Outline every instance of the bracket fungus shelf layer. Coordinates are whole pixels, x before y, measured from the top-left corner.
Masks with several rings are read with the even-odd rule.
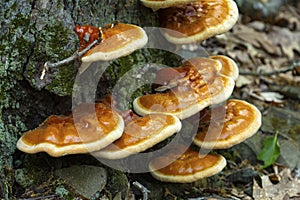
[[[171,150],[167,153],[150,161],[149,166],[150,172],[153,177],[161,181],[168,182],[183,183],[187,183],[196,181],[200,179],[208,177],[216,174],[223,170],[227,163],[225,158],[220,155],[214,155],[210,154],[202,155],[195,151],[188,148],[184,153],[177,154],[178,150],[176,149]],[[179,147],[175,147],[180,149],[180,144]]]
[[[208,58],[216,60],[220,62],[221,62],[222,68],[220,69],[220,73],[226,76],[231,77],[235,82],[238,78],[239,74],[239,70],[237,65],[234,60],[226,56],[220,55],[215,55]]]
[[[103,158],[112,159],[118,159],[147,150],[148,149],[169,137],[175,133],[180,131],[181,127],[181,121],[176,117],[171,115],[159,114],[152,114],[142,117],[136,117],[126,124],[122,137],[117,140],[110,145],[99,151],[93,153],[94,156]]]
[[[212,58],[193,58],[183,63],[180,67],[174,68],[164,68],[158,71],[155,82],[162,85],[159,90],[162,88],[167,90],[163,93],[148,94],[136,98],[133,103],[134,110],[140,115],[144,115],[152,113],[163,113],[172,114],[182,119],[192,116],[208,106],[222,102],[228,99],[232,93],[235,85],[233,78],[224,75],[220,73],[222,66],[222,62]],[[238,69],[235,65],[233,68]]]
[[[224,33],[230,30],[238,20],[238,9],[236,3],[232,0],[198,0],[191,3],[167,8],[158,10],[158,13],[162,28],[166,28],[163,30],[163,34],[169,42],[176,44],[182,44],[193,43],[198,41],[202,41],[210,37],[220,34]]]
[[[92,48],[81,58],[82,62],[107,61],[115,59],[124,56],[128,55],[134,51],[141,48],[145,46],[148,40],[147,34],[141,27],[134,25],[130,24],[118,23],[113,23],[107,25],[103,27],[98,28],[90,26],[76,26],[75,31],[77,34],[81,44],[80,49],[81,50],[97,39],[100,43]]]
[[[140,1],[144,4],[143,5],[152,9],[155,11],[159,9],[171,7],[176,6],[183,5],[189,3],[195,2],[197,0],[142,0]]]
[[[227,101],[225,108],[225,116],[218,117],[212,120],[211,110],[202,112],[203,117],[199,123],[198,132],[194,139],[194,143],[198,146],[202,148],[209,149],[224,149],[229,148],[237,144],[242,142],[253,135],[257,132],[261,125],[261,114],[259,110],[253,105],[245,101],[233,99]],[[219,109],[224,109],[220,107]]]
[[[101,99],[97,104],[81,104],[72,111],[73,115],[63,116],[49,116],[38,128],[27,132],[19,139],[17,146],[20,150],[29,153],[35,153],[43,151],[54,157],[70,154],[90,153],[94,156],[109,159],[119,159],[142,152],[173,135],[181,130],[181,120],[197,114],[207,113],[197,124],[198,132],[190,141],[203,148],[210,149],[228,148],[243,141],[257,132],[261,124],[261,113],[255,106],[240,100],[229,100],[226,105],[225,119],[212,119],[210,110],[205,108],[228,100],[232,94],[238,75],[238,68],[235,62],[227,56],[215,55],[205,58],[199,57],[191,58],[178,67],[168,68],[163,68],[157,71],[153,86],[154,93],[144,95],[134,99],[133,104],[134,111],[141,116],[135,115],[131,110],[123,111],[116,109],[116,102],[110,97]],[[157,11],[162,28],[161,32],[169,42],[176,44],[187,44],[201,41],[231,29],[238,19],[238,10],[234,0],[140,0],[144,5]],[[94,61],[107,61],[128,55],[134,51],[145,46],[148,41],[146,33],[142,28],[132,24],[112,23],[102,27],[84,26],[76,26],[74,30],[79,37],[82,64],[79,70],[85,69]],[[167,153],[152,159],[149,164],[149,168],[153,177],[161,181],[183,183],[192,182],[218,173],[227,165],[224,157],[220,155],[202,155],[187,147],[182,151],[183,146],[179,145],[171,148]],[[208,131],[207,123],[214,130],[222,130],[218,132]]]
[[[99,104],[95,104],[95,116],[90,112],[91,108],[94,104],[89,105],[85,104],[80,105],[72,111],[81,114],[75,121],[72,116],[50,116],[36,129],[27,132],[17,141],[17,148],[22,151],[28,153],[46,152],[50,155],[55,157],[62,156],[69,154],[74,154],[87,153],[92,151],[96,151],[110,144],[117,139],[121,137],[124,129],[124,122],[122,118],[119,114],[103,104],[97,103]]]

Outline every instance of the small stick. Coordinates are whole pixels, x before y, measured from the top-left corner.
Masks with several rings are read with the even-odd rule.
[[[143,196],[143,200],[148,200],[148,193],[150,193],[150,192],[146,187],[139,183],[140,182],[134,181],[136,182],[133,182],[134,187],[135,186],[142,192]]]
[[[95,40],[90,44],[86,47],[86,48],[79,52],[77,51],[71,56],[61,61],[55,62],[57,63],[52,63],[48,61],[46,62],[45,63],[43,67],[42,73],[40,77],[41,80],[43,80],[46,73],[49,69],[50,68],[61,67],[59,66],[65,65],[79,58],[80,58],[95,45],[100,42],[99,40]]]
[[[252,72],[240,71],[240,73],[238,74],[243,75],[260,76],[270,76],[279,74],[284,73],[291,71],[300,66],[300,61],[296,61],[298,62],[293,62],[291,65],[286,68],[280,70],[276,70],[271,72]]]

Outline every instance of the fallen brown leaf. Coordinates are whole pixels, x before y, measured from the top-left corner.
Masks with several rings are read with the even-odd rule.
[[[300,179],[292,176],[291,170],[287,168],[285,168],[277,175],[281,178],[279,178],[279,183],[275,184],[272,183],[267,175],[263,175],[261,178],[262,182],[262,186],[260,187],[256,181],[254,179],[253,190],[253,198],[256,200],[281,200],[287,198],[300,198]]]

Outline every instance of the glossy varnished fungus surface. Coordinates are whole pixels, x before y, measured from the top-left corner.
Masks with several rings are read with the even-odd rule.
[[[178,118],[174,116],[170,115],[160,114],[152,114],[142,117],[135,118],[126,124],[124,131],[121,137],[110,145],[103,149],[93,154],[98,157],[102,157],[110,159],[117,159],[125,157],[129,155],[137,153],[145,150],[164,140],[168,137],[179,131],[181,128],[181,124]]]
[[[159,70],[156,74],[156,79],[155,77],[154,83],[158,85],[173,85],[175,86],[181,84],[179,83],[195,82],[201,80],[203,84],[207,84],[212,83],[217,73],[221,68],[221,64],[219,62],[212,59],[204,58],[193,58],[186,61],[179,67],[167,68],[163,68]]]
[[[129,54],[135,50],[142,47],[146,44],[148,39],[146,34],[144,30],[137,26],[130,24],[116,23],[118,24],[110,24],[104,27],[100,27],[99,29],[101,33],[101,42],[90,50],[83,56],[82,61],[84,62],[88,62],[100,60],[104,60],[105,61],[114,59],[118,57],[124,56]]]
[[[79,51],[81,51],[84,49],[95,40],[99,40],[100,36],[99,28],[87,25],[84,26],[76,25],[74,29],[74,30],[78,37],[80,42],[80,46]]]
[[[223,76],[217,76],[212,84],[202,84],[200,80],[196,86],[196,84],[191,86],[187,85],[183,86],[179,86],[165,93],[148,94],[140,97],[136,100],[135,104],[137,104],[136,107],[141,107],[147,111],[152,112],[159,112],[166,113],[175,114],[180,116],[180,113],[190,109],[197,109],[193,112],[198,112],[204,108],[214,103],[218,103],[225,100],[229,97],[232,92],[234,84],[233,80],[227,77]],[[179,117],[184,118],[188,117],[184,115],[185,117]],[[192,114],[186,114],[189,116]]]
[[[141,32],[139,27],[133,25],[125,24],[117,24],[113,26],[113,28],[108,27],[104,27],[100,30],[102,30],[102,39],[101,43],[94,48],[87,52],[86,55],[89,55],[99,51],[104,52],[109,52],[119,48],[123,47],[134,40],[136,40],[143,37],[143,35]]]
[[[44,151],[53,156],[58,156],[76,153],[86,153],[90,151],[98,150],[106,146],[121,136],[124,128],[124,123],[121,116],[103,104],[82,104],[73,110],[74,119],[72,115],[66,116],[49,116],[39,127],[24,134],[17,143],[17,147],[21,150],[28,153],[34,153]]]
[[[49,116],[45,121],[40,127],[27,133],[22,137],[22,141],[28,145],[33,146],[37,144],[44,143],[49,143],[53,144],[57,146],[63,146],[67,144],[77,144],[82,143],[82,141],[79,136],[75,127],[73,119],[71,117],[61,116]]]
[[[175,93],[171,92],[164,93],[150,94],[142,96],[137,100],[137,104],[142,107],[150,112],[166,112],[173,113],[179,112],[183,109],[190,106],[194,105],[197,100],[197,96],[194,92],[190,90],[190,92]]]
[[[198,0],[192,3],[180,6],[161,9],[158,12],[159,17],[162,27],[166,29],[162,32],[164,32],[166,37],[170,42],[177,43],[187,43],[204,40],[215,35],[223,33],[229,30],[236,22],[238,18],[238,10],[236,5],[233,0]]]
[[[220,114],[216,116],[216,113],[222,113],[222,108],[213,108],[217,110],[211,111],[207,111],[202,113],[204,117],[201,120],[199,124],[198,133],[194,139],[195,144],[203,148],[213,148],[217,149],[224,148],[228,148],[232,146],[241,142],[250,137],[257,132],[261,125],[261,114],[259,110],[253,105],[244,101],[240,100],[236,100],[232,99],[227,102],[225,109],[224,116]],[[213,117],[212,112],[215,112]]]
[[[205,58],[194,58],[183,63],[182,66],[175,68],[165,68],[157,72],[157,76],[155,81],[156,85],[160,85],[157,89],[165,88],[166,90],[162,93],[149,94],[141,96],[134,100],[133,104],[136,112],[141,115],[157,112],[173,114],[182,119],[189,117],[193,115],[211,104],[219,103],[226,100],[232,93],[234,86],[234,80],[230,77],[228,77],[219,73],[222,66],[220,62],[213,59]]]
[[[157,179],[162,181],[171,182],[192,182],[202,178],[208,177],[218,173],[226,166],[226,160],[220,155],[211,155],[209,154],[205,155],[201,155],[196,151],[189,149],[181,154],[171,151],[159,157],[152,160],[149,165],[150,170],[152,175]]]
[[[173,125],[175,124],[175,120],[173,116],[160,114],[151,114],[153,115],[148,115],[144,117],[137,118],[130,122],[125,128],[122,137],[113,143],[112,148],[123,149],[129,146],[137,144],[146,140],[152,137],[156,134],[160,132],[168,126]]]
[[[92,140],[97,140],[101,137],[105,137],[105,135],[109,134],[116,129],[120,123],[124,121],[123,120],[119,114],[108,106],[104,104],[100,103],[95,103],[97,104],[82,104],[73,110],[73,117],[75,118],[76,116],[75,125],[76,127],[80,135],[80,136],[85,143],[85,138],[89,138],[90,136],[91,135],[95,135],[93,136],[97,137]],[[94,108],[95,110],[92,109]]]
[[[224,75],[230,77],[234,80],[236,81],[238,79],[239,71],[237,64],[230,58],[226,56],[220,55],[217,55],[213,56],[208,57],[210,58],[220,62],[222,66],[220,71],[219,72]]]

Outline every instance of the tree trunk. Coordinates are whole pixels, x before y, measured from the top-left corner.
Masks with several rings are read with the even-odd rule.
[[[74,62],[68,65],[48,71],[44,79],[40,79],[43,64],[47,61],[54,62],[65,58],[73,54],[78,46],[77,36],[73,31],[73,27],[77,24],[85,25],[102,26],[115,20],[126,23],[136,24],[142,27],[148,27],[157,26],[158,22],[153,11],[145,7],[137,0],[97,0],[93,1],[79,0],[70,1],[56,0],[12,0],[1,2],[1,18],[0,76],[1,80],[0,85],[0,146],[0,167],[1,173],[0,198],[11,199],[16,191],[14,186],[16,175],[15,169],[25,165],[24,163],[29,161],[27,155],[16,150],[16,143],[18,139],[25,131],[35,128],[47,117],[52,114],[63,114],[69,112],[72,106],[72,93],[74,81],[79,68],[79,62]],[[128,70],[128,64],[134,65],[137,60],[148,61],[147,53],[139,51],[132,56],[116,62],[114,67],[107,73],[115,76],[105,80],[112,82],[117,80],[118,74]],[[106,81],[102,81],[105,87],[100,95],[107,93],[112,85]],[[158,61],[163,62],[163,58],[159,58],[154,51],[154,57]]]

